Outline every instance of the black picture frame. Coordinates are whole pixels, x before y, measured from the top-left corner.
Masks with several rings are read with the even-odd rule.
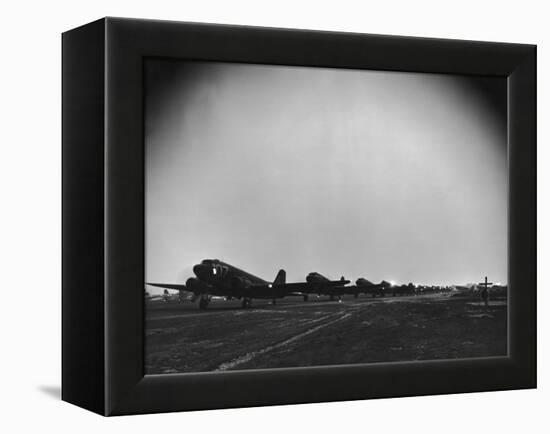
[[[62,399],[103,415],[114,415],[347,400],[529,388],[536,388],[536,46],[531,45],[324,32],[113,18],[105,18],[62,34],[63,163],[62,296]],[[509,357],[242,371],[144,376],[144,179],[143,58],[151,57],[324,67],[406,71],[506,77],[508,85],[509,218]]]

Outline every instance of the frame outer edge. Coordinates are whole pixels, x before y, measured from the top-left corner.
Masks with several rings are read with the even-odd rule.
[[[515,339],[510,358],[496,361],[467,360],[420,364],[357,365],[345,367],[313,368],[306,374],[295,369],[206,375],[143,376],[143,327],[143,296],[134,292],[143,284],[143,260],[135,250],[143,247],[143,216],[136,214],[143,201],[142,173],[143,158],[136,155],[143,150],[142,123],[141,55],[192,58],[198,54],[207,60],[253,62],[259,60],[276,64],[298,64],[305,55],[304,65],[375,69],[383,58],[383,69],[426,72],[478,74],[509,78],[511,108],[509,116],[514,121],[510,131],[511,155],[518,155],[509,172],[515,186],[510,197],[520,205],[520,211],[512,209],[509,220],[514,226],[510,242],[528,252],[515,263],[510,257],[510,267],[517,270],[509,281],[518,283],[525,269],[534,275],[521,283],[530,291],[518,300],[514,321],[535,312],[536,230],[521,230],[516,226],[536,223],[536,197],[532,188],[536,177],[532,169],[535,161],[534,114],[534,65],[533,47],[523,45],[440,40],[269,29],[108,18],[106,42],[106,166],[106,241],[108,270],[105,297],[106,333],[105,349],[106,415],[311,402],[526,388],[534,386],[535,373],[534,320],[522,332],[517,325],[511,332]],[[350,44],[348,52],[337,51],[347,40]],[[394,374],[395,381],[389,383],[380,379]],[[445,47],[449,48],[449,58],[434,56],[445,52]],[[284,385],[293,378],[300,380],[283,390]],[[221,39],[222,30],[232,32],[229,38]],[[273,385],[273,390],[258,388],[258,384]],[[516,144],[527,143],[519,154]],[[409,39],[415,48],[406,52]],[[238,379],[239,390],[232,391]]]
[[[99,20],[62,34],[62,400],[66,401],[97,413],[104,414],[104,296],[103,292],[104,276],[103,212],[104,208],[103,156],[104,148],[104,91],[103,87],[104,49],[103,33],[104,21]]]
[[[536,183],[537,175],[536,157],[537,153],[536,89],[536,46],[526,46],[527,54],[508,77],[509,97],[509,169],[510,187],[509,222],[509,260],[510,278],[509,287],[518,289],[510,290],[510,323],[522,324],[517,329],[517,334],[511,336],[509,352],[517,370],[518,380],[524,388],[536,388],[537,366],[537,312],[536,307],[537,293],[537,265],[536,261],[537,251],[537,207],[536,203],[537,187]]]

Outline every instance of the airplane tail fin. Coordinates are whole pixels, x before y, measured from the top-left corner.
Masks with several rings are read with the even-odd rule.
[[[275,285],[284,285],[286,282],[286,274],[285,270],[281,269],[277,274],[275,279],[273,283]]]

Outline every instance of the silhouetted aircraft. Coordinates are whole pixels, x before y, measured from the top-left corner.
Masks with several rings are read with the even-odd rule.
[[[393,296],[400,295],[415,295],[417,294],[417,290],[414,284],[412,283],[407,283],[409,284],[396,285],[392,286],[392,288]]]
[[[383,297],[385,294],[387,289],[391,287],[391,283],[384,280],[377,284],[374,283],[364,278],[360,278],[356,280],[356,287],[350,287],[350,291],[354,291],[353,294],[357,298],[358,294],[362,293],[367,294],[372,294],[372,297],[376,297],[377,295]]]
[[[242,306],[246,308],[251,307],[251,299],[271,299],[274,303],[276,299],[291,295],[297,295],[304,296],[303,291],[310,287],[308,282],[286,283],[286,272],[280,269],[273,282],[269,282],[217,259],[206,259],[194,266],[193,271],[196,276],[188,279],[185,285],[177,284],[148,283],[148,285],[164,288],[191,291],[196,299],[200,297],[199,309],[206,309],[213,296],[220,296],[229,299],[234,298],[242,300]]]
[[[306,277],[306,284],[301,290],[304,294],[304,301],[308,300],[308,294],[328,295],[332,301],[337,297],[340,301],[344,294],[346,294],[346,287],[344,286],[351,282],[342,276],[340,280],[331,280],[316,272],[311,272]]]

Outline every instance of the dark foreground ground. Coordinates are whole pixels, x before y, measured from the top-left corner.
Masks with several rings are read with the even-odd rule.
[[[212,302],[207,311],[199,311],[196,304],[186,304],[154,302],[146,304],[146,373],[150,374],[271,368],[360,363],[503,356],[507,354],[507,304],[505,298],[492,300],[487,310],[477,298],[453,297],[447,295],[373,298],[363,296],[357,299],[347,298],[341,303],[321,299],[306,302],[296,299],[279,300],[276,306],[263,301],[255,301],[252,309],[240,309],[240,302],[217,300]]]

